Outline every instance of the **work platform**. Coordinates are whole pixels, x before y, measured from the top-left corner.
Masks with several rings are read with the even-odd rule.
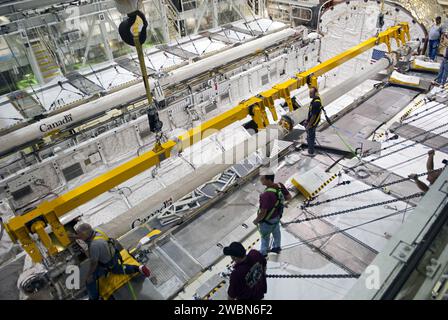
[[[361,274],[386,244],[392,236],[412,215],[412,211],[419,202],[419,197],[403,201],[398,199],[420,192],[413,181],[405,181],[394,185],[314,207],[302,208],[305,199],[300,197],[292,201],[285,210],[282,229],[283,249],[280,255],[269,254],[267,274],[301,275],[326,274]],[[429,148],[419,143],[377,162],[363,164],[353,171],[344,172],[345,167],[357,163],[356,159],[343,161],[331,171],[342,172],[340,176],[328,184],[317,196],[313,202],[321,202],[355,192],[373,187],[389,184],[407,177],[409,173],[426,171],[426,158]],[[339,299],[345,296],[355,282],[353,279],[287,279],[269,278],[266,299],[327,299]],[[207,299],[225,299],[228,279],[212,271],[206,271],[183,292],[178,295],[177,299],[188,299],[193,297]],[[299,172],[305,172],[316,166],[321,166],[323,170],[333,164],[332,154],[319,153],[314,159],[303,158],[295,165],[290,167],[283,161],[277,174],[283,177]],[[325,214],[390,201],[394,202],[351,212],[337,216],[295,224],[287,224],[297,219],[313,218]],[[383,119],[386,123],[384,130],[398,117],[403,113],[417,94],[415,93],[393,114]],[[448,157],[443,144],[431,145],[436,149],[435,168],[443,167],[442,160]],[[445,104],[444,112],[416,121],[422,124],[436,118],[443,122],[448,118],[448,109]],[[254,232],[243,241],[245,247],[259,247],[259,234]],[[216,264],[213,269],[223,270],[230,261],[227,257],[220,263]],[[382,144],[383,148],[398,141]],[[363,131],[368,138],[373,132]],[[349,185],[338,185],[345,181],[350,181]],[[431,130],[425,137],[432,139]],[[408,159],[406,165],[402,163],[404,158]],[[327,128],[322,134],[332,131]],[[397,143],[401,147],[410,145]],[[378,155],[366,159],[375,159]]]
[[[342,299],[356,281],[356,276],[363,272],[391,237],[411,215],[420,198],[416,197],[405,201],[399,199],[418,192],[416,185],[408,181],[318,206],[302,207],[307,203],[312,204],[373,187],[384,185],[405,178],[412,172],[425,172],[426,154],[430,147],[436,149],[436,168],[447,157],[444,127],[448,113],[447,104],[433,101],[417,104],[428,96],[409,89],[377,86],[377,81],[370,80],[346,99],[336,101],[326,107],[330,117],[341,113],[330,127],[323,120],[317,138],[337,133],[348,141],[350,137],[370,141],[374,137],[378,147],[361,162],[355,157],[350,160],[339,160],[339,156],[329,151],[321,152],[313,159],[301,156],[293,147],[293,142],[277,140],[272,150],[281,155],[276,171],[277,180],[289,185],[291,176],[315,169],[337,176],[326,184],[310,202],[299,195],[285,209],[282,231],[284,249],[280,255],[269,254],[268,274],[298,275],[317,274],[353,275],[353,279],[278,279],[268,279],[268,299],[292,298],[301,299]],[[233,241],[241,241],[248,247],[259,248],[259,236],[252,222],[256,214],[259,194],[262,190],[258,177],[258,168],[262,165],[261,156],[254,154],[242,162],[228,167],[214,180],[181,199],[160,209],[152,219],[138,223],[135,229],[119,239],[125,248],[132,249],[148,231],[155,228],[164,231],[164,235],[142,251],[141,255],[157,279],[155,285],[146,281],[144,286],[134,283],[140,297],[160,296],[166,299],[224,299],[228,278],[222,274],[228,273],[229,259],[222,257],[222,247]],[[323,219],[316,219],[301,223],[290,223],[298,219],[316,218],[321,215],[390,201],[390,203]],[[231,136],[248,134],[236,125],[224,131],[218,140],[228,148],[236,142]],[[442,101],[448,93],[434,88],[430,94],[434,100]],[[159,174],[165,170],[171,171],[181,163],[179,159],[172,163],[159,168]],[[184,171],[192,163],[194,168],[205,159],[191,159],[184,163]],[[125,286],[120,289],[118,297],[130,298],[129,288]],[[219,150],[209,144],[211,154]],[[109,201],[108,206],[117,206],[117,202]],[[1,274],[8,274],[14,269],[7,269]],[[135,195],[127,195],[131,202]]]

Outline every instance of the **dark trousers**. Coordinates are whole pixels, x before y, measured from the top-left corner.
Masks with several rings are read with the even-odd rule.
[[[447,81],[448,77],[448,59],[446,58],[445,57],[441,63],[439,73],[435,81],[442,85],[445,85]]]
[[[107,264],[99,265],[93,274],[93,279],[89,282],[86,283],[86,287],[90,300],[98,300],[100,295],[99,288],[98,279],[106,275],[110,272],[114,274],[133,274],[139,272],[139,266],[121,264],[119,260],[119,253],[116,253],[114,257]]]
[[[437,55],[440,42],[440,40],[429,40],[429,42],[428,55],[431,60],[435,60]]]
[[[315,145],[316,133],[316,127],[313,127],[306,130],[307,136],[308,153],[310,154],[314,154],[315,150],[314,149]]]

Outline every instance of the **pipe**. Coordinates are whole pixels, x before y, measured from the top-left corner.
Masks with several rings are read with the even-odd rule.
[[[182,182],[176,181],[165,188],[145,199],[125,213],[99,227],[111,237],[118,238],[130,231],[132,222],[138,219],[143,219],[159,206],[166,201],[175,202],[187,194],[209,181],[213,178],[244,159],[258,150],[266,148],[270,143],[279,138],[277,134],[278,132],[276,125],[271,128],[267,128],[250,137],[246,140],[236,145],[232,148],[216,156],[196,170],[183,177]]]
[[[63,129],[105,112],[111,109],[126,105],[137,98],[145,96],[145,87],[138,83],[128,88],[124,91],[120,91],[109,94],[96,100],[44,119],[0,137],[0,157],[20,146],[42,138],[52,131]],[[214,55],[178,69],[168,74],[168,76],[159,80],[162,87],[179,83],[207,71],[256,52],[258,50],[263,50],[296,34],[295,30],[288,28],[277,32],[273,33],[224,51],[220,54]],[[156,80],[150,79],[150,87],[154,88]]]
[[[364,72],[357,76],[349,78],[339,85],[331,88],[322,94],[322,102],[327,105],[334,101],[338,99],[341,95],[340,91],[348,92],[360,84],[367,80],[381,71],[390,67],[392,63],[391,59],[387,58],[382,58],[375,63],[367,67]]]
[[[320,93],[321,99],[324,106],[328,105],[336,100],[376,74],[381,71],[388,68],[392,65],[392,59],[386,57],[379,60],[364,70],[364,72],[355,77],[346,80],[340,84],[324,91]],[[308,112],[308,108],[301,108],[288,115],[292,119],[294,125],[298,124],[306,120]],[[305,106],[309,106],[310,100],[311,99],[307,99],[304,104]]]
[[[174,202],[180,199],[188,193],[194,190],[209,181],[214,177],[223,172],[261,148],[262,149],[268,148],[269,144],[276,139],[283,139],[288,133],[285,129],[277,124],[273,124],[253,135],[246,140],[238,144],[213,158],[210,163],[204,165],[192,172],[182,178],[182,184],[177,181],[156,193],[145,199],[125,213],[99,227],[112,237],[117,238],[122,236],[131,230],[131,226],[132,222],[138,219],[144,219],[152,210],[157,208],[166,201]],[[325,104],[329,104],[341,96],[347,93],[378,72],[390,66],[390,60],[387,58],[383,58],[368,68],[356,78],[347,80],[335,87],[323,92],[321,97]],[[293,112],[288,114],[294,121],[295,124],[299,123],[306,119],[308,112],[308,108],[303,107]]]

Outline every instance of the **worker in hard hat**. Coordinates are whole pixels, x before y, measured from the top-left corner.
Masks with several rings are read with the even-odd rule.
[[[88,253],[90,260],[90,267],[87,275],[86,286],[90,300],[99,300],[99,293],[97,281],[101,277],[106,276],[108,272],[115,274],[131,274],[140,273],[146,277],[150,277],[150,270],[144,265],[136,266],[123,264],[120,252],[119,245],[117,241],[109,237],[103,232],[97,229],[93,229],[92,226],[86,223],[83,223],[76,228],[76,235],[72,236],[72,239],[79,239],[85,242],[89,248]]]
[[[261,236],[261,244],[260,251],[263,256],[267,256],[268,252],[280,253],[281,249],[281,242],[280,221],[286,201],[291,199],[291,195],[283,184],[274,182],[275,174],[269,169],[261,169],[260,172],[261,176],[260,181],[266,188],[260,196],[259,203],[259,208],[256,219],[252,222],[257,225]],[[273,248],[269,250],[271,234],[272,234],[274,240],[273,244]]]
[[[430,186],[433,185],[443,171],[441,169],[437,170],[434,170],[434,159],[435,151],[431,149],[428,153],[428,157],[426,166],[427,168],[427,179],[429,183]],[[418,179],[418,177],[416,174],[412,174],[408,176],[410,179],[414,180],[418,187],[418,188],[424,192],[427,192],[429,189],[428,185]],[[444,161],[445,166],[447,165],[447,161]]]
[[[312,86],[309,91],[309,95],[312,100],[311,101],[308,114],[308,117],[305,123],[305,127],[307,136],[307,140],[308,152],[303,152],[304,155],[313,157],[315,154],[315,149],[316,131],[321,119],[322,107],[321,100],[319,96],[318,89]]]

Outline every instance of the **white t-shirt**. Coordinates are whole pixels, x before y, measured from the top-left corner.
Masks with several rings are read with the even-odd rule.
[[[439,40],[441,36],[442,32],[442,25],[433,25],[430,30],[429,33],[429,40]]]

